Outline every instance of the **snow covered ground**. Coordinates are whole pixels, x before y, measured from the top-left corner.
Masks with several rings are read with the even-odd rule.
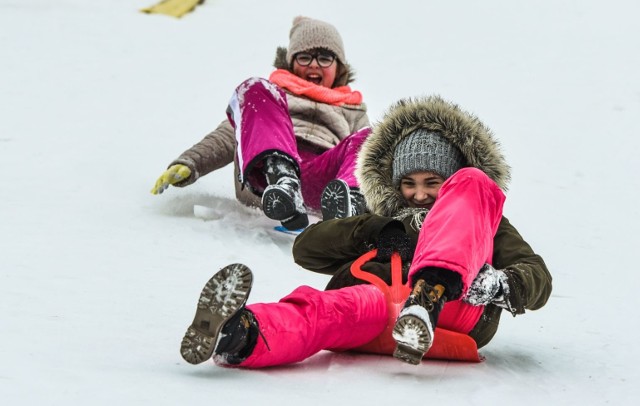
[[[182,20],[137,12],[155,0],[0,0],[0,165],[3,183],[0,193],[0,397],[6,405],[133,404],[394,404],[403,400],[453,404],[630,404],[639,398],[638,264],[640,113],[640,5],[632,0],[446,1],[417,0],[368,2],[326,0],[321,3],[291,0],[210,0]],[[398,98],[436,93],[477,114],[501,139],[514,176],[504,213],[547,262],[554,277],[554,292],[546,308],[514,319],[505,315],[496,338],[481,351],[487,361],[477,364],[426,361],[416,368],[387,357],[323,352],[300,364],[256,371],[222,369],[208,363],[194,367],[181,360],[178,349],[203,284],[218,269],[231,262],[244,262],[254,270],[256,280],[250,301],[275,301],[302,283],[321,288],[328,278],[301,270],[290,260],[291,238],[268,231],[273,223],[234,201],[230,166],[185,189],[172,189],[157,197],[148,192],[168,163],[219,123],[233,88],[247,77],[269,75],[276,45],[287,45],[291,19],[300,14],[330,21],[343,33],[349,61],[359,74],[354,87],[362,91],[374,122]]]

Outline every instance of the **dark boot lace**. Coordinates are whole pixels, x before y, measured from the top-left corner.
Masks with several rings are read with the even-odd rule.
[[[439,302],[443,292],[441,285],[436,285],[436,287],[428,285],[423,279],[419,279],[416,283],[405,305],[405,307],[413,305],[418,305],[423,307],[430,313],[435,309],[435,305]]]

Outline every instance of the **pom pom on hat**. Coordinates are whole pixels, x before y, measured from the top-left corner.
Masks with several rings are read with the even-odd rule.
[[[394,152],[394,156],[392,170],[392,178],[394,187],[398,187],[402,178],[407,175],[417,172],[424,171],[434,172],[446,179],[465,166],[465,160],[460,150],[440,134],[435,132],[430,132],[423,129],[419,129],[410,134],[398,143]]]
[[[333,52],[340,61],[344,64],[346,63],[344,47],[342,39],[336,28],[331,24],[318,20],[302,16],[298,16],[294,18],[292,27],[289,34],[290,40],[287,52],[287,62],[291,65],[295,54],[304,51],[310,50],[316,48],[323,48]]]

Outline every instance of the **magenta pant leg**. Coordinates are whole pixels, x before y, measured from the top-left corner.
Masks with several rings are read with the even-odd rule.
[[[336,290],[320,291],[307,286],[301,286],[277,303],[255,304],[246,307],[255,314],[263,338],[259,337],[253,353],[239,366],[249,368],[255,368],[300,362],[324,349],[345,350],[358,347],[372,340],[385,330],[387,323],[387,307],[384,295],[373,285],[357,285]]]
[[[371,128],[366,127],[342,140],[333,150],[327,152],[331,152],[332,166],[337,168],[335,178],[343,180],[349,185],[347,186],[354,188],[359,186],[355,174],[357,155],[361,147],[365,140],[371,132]]]
[[[443,185],[432,209],[425,218],[419,237],[416,252],[409,273],[410,279],[420,269],[431,266],[452,270],[460,274],[462,278],[464,294],[484,263],[492,263],[493,240],[502,216],[502,212],[505,196],[501,189],[483,172],[475,168],[463,168],[450,177]],[[482,306],[472,306],[460,301],[454,301],[446,304],[439,320],[439,326],[466,333],[475,325],[483,310]]]
[[[286,95],[278,86],[262,78],[251,78],[241,84],[235,91],[230,101],[227,113],[228,117],[235,129],[237,145],[237,153],[238,163],[241,170],[241,181],[247,180],[251,183],[254,178],[260,179],[258,183],[263,183],[263,175],[255,172],[263,157],[268,154],[277,151],[287,155],[299,162],[296,139],[289,113]]]
[[[358,151],[359,151],[366,138],[371,133],[371,128],[366,127],[345,138],[333,148],[319,155],[302,155],[302,161],[301,166],[303,190],[305,202],[312,208],[320,208],[320,196],[325,186],[333,179],[341,179],[345,181],[349,187],[355,188],[359,186],[355,176],[355,169]]]

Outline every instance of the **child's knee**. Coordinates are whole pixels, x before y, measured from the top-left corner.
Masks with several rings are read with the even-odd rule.
[[[479,169],[474,167],[465,167],[456,172],[454,175],[455,176],[470,178],[471,180],[484,181],[491,180],[486,173]]]

